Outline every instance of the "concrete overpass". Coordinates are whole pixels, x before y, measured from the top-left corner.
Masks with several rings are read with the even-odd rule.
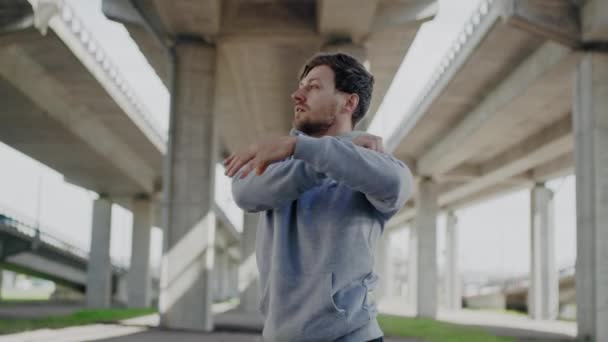
[[[1,248],[0,261],[2,268],[50,280],[78,291],[85,292],[87,284],[87,265],[89,257],[87,252],[78,247],[68,243],[24,220],[8,213],[3,208],[0,212],[0,244]],[[121,278],[127,274],[127,267],[113,260],[111,267],[112,279],[112,294],[116,295]]]
[[[0,129],[0,141],[63,174],[67,181],[101,195],[94,203],[91,251],[91,260],[87,268],[87,300],[90,307],[102,307],[110,305],[112,278],[109,249],[110,238],[111,204],[116,203],[132,211],[134,215],[132,258],[128,278],[129,305],[138,307],[149,306],[151,296],[148,291],[150,230],[152,225],[161,226],[159,198],[162,185],[163,161],[167,150],[166,133],[159,129],[146,105],[121,74],[116,64],[88,28],[85,20],[65,1],[25,0],[2,0],[0,4],[0,96],[3,106],[3,123]],[[217,232],[218,250],[227,255],[229,245],[238,245],[240,234],[216,204],[215,211],[221,223]],[[238,248],[232,247],[229,254],[238,258]]]
[[[167,243],[166,248],[166,275],[161,285],[161,324],[166,327],[211,330],[213,325],[209,297],[209,266],[213,257],[209,247],[216,227],[210,201],[214,176],[210,167],[221,155],[237,150],[269,134],[285,134],[291,128],[292,104],[289,96],[297,83],[298,70],[306,60],[318,51],[347,51],[368,63],[376,78],[376,90],[370,112],[375,112],[422,22],[433,17],[437,9],[435,1],[338,0],[188,1],[125,1],[103,0],[105,16],[123,23],[169,89],[172,96],[168,154],[165,173]],[[243,232],[243,265],[253,265],[254,235],[256,219],[246,217]],[[257,293],[255,281],[250,281],[241,300],[244,310],[255,311]]]
[[[550,318],[556,310],[557,286],[551,193],[544,185],[545,180],[575,172],[577,179],[577,263],[576,272],[579,336],[596,340],[608,339],[607,312],[605,305],[608,291],[604,277],[608,269],[604,255],[608,248],[605,229],[606,219],[605,183],[607,167],[600,151],[606,147],[606,90],[607,78],[606,42],[608,38],[608,3],[604,1],[544,1],[511,0],[507,1],[482,1],[422,91],[416,103],[404,117],[395,133],[388,139],[387,146],[399,157],[410,162],[419,179],[417,196],[412,206],[403,210],[389,225],[395,229],[412,222],[413,269],[419,269],[414,294],[420,316],[436,316],[436,216],[439,210],[448,211],[448,245],[449,275],[453,297],[459,296],[457,276],[457,221],[452,211],[502,192],[526,188],[531,189],[532,234],[531,291],[533,317]]]

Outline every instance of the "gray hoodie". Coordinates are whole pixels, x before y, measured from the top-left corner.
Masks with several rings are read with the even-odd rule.
[[[314,138],[292,131],[298,137],[293,156],[281,162],[271,164],[261,177],[253,173],[241,180],[239,172],[233,179],[232,185],[234,200],[244,211],[261,212],[257,233],[256,254],[260,277],[261,299],[259,308],[265,319],[263,336],[266,341],[347,341],[360,342],[378,338],[383,335],[376,320],[376,307],[371,294],[379,277],[373,272],[375,245],[384,228],[384,223],[405,204],[413,189],[412,177],[407,165],[387,154],[379,153],[356,145],[350,141],[359,133],[353,132],[343,136]]]

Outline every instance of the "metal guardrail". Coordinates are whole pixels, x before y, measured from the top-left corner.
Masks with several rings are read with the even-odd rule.
[[[2,225],[14,228],[17,232],[32,239],[37,239],[41,242],[45,243],[67,253],[87,261],[89,258],[89,252],[82,248],[68,242],[55,235],[49,233],[53,228],[44,225],[40,225],[37,221],[28,216],[3,206],[0,206],[0,225]],[[113,258],[112,265],[115,270],[121,273],[125,272],[128,268],[127,264]]]

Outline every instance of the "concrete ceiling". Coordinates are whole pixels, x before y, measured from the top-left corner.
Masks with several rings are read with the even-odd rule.
[[[317,52],[328,49],[328,43],[349,41],[363,49],[371,71],[376,76],[376,86],[370,110],[360,128],[365,127],[377,109],[421,24],[434,16],[437,10],[436,2],[431,0],[280,0],[160,1],[133,1],[135,9],[153,26],[170,37],[184,37],[201,39],[218,48],[215,110],[220,119],[221,137],[226,150],[235,151],[268,134],[285,134],[290,129],[293,111],[290,95],[297,85],[297,77],[303,63]],[[151,34],[145,35],[140,20],[131,20],[125,16],[116,0],[104,0],[104,11],[109,17],[123,22],[166,85],[166,56]]]
[[[118,198],[122,196],[130,197],[138,193],[155,193],[160,183],[162,164],[162,152],[152,143],[139,126],[130,119],[109,93],[56,34],[50,30],[45,37],[36,30],[31,28],[0,36],[0,95],[3,105],[3,121],[0,130],[0,140],[12,147],[62,173],[69,182],[97,192],[109,194]]]
[[[579,10],[572,8],[571,3],[559,0],[548,1],[543,3],[515,0],[519,10],[524,9],[531,11],[509,11],[505,4],[496,1],[475,13],[465,29],[467,33],[440,66],[409,117],[404,120],[394,152],[400,158],[413,161],[412,166],[418,176],[431,177],[440,183],[439,205],[445,208],[457,208],[502,192],[515,190],[573,172],[572,156],[573,144],[571,110],[575,70],[580,57],[577,48],[582,43],[571,39],[580,33],[580,28],[569,24],[579,21]],[[411,206],[404,209],[392,225],[398,225],[411,217],[414,210]]]

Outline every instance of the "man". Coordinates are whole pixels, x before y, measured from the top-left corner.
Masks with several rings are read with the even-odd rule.
[[[292,134],[288,136],[268,139],[226,159],[225,163],[227,176],[233,177],[233,193],[236,203],[246,211],[261,212],[257,233],[256,252],[262,291],[260,310],[265,318],[263,336],[266,341],[382,341],[383,334],[376,320],[376,306],[371,295],[378,278],[373,269],[376,242],[383,230],[385,222],[403,206],[412,191],[411,173],[403,163],[383,152],[380,138],[352,130],[369,108],[374,79],[357,60],[345,54],[329,54],[315,56],[306,64],[301,75],[299,87],[292,95],[295,104]]]

